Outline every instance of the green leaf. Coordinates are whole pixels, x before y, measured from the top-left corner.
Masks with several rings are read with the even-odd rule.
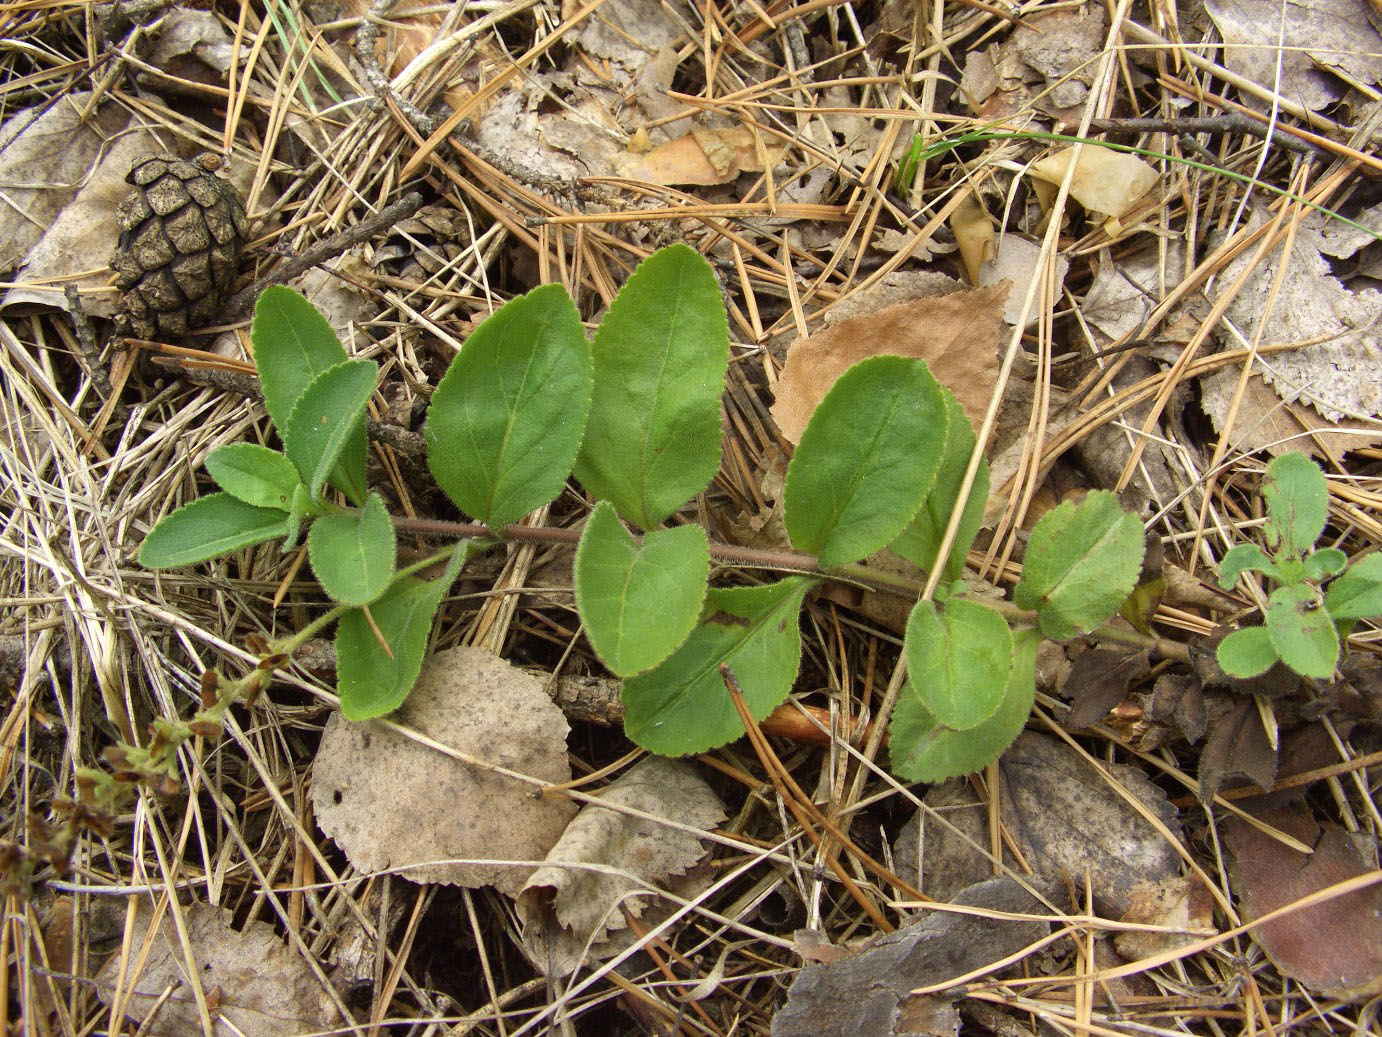
[[[370,493],[363,509],[357,512],[332,514],[316,519],[308,536],[309,557],[313,570],[327,595],[335,601],[349,605],[364,605],[378,598],[386,589],[394,574],[396,550],[393,526],[383,501],[378,494]]]
[[[574,586],[577,605],[589,639],[600,658],[611,671],[625,678],[650,669],[669,657],[692,634],[706,597],[710,553],[704,528],[694,524],[646,533],[639,544],[624,528],[610,502],[600,500],[588,520],[574,559]]]
[[[251,331],[251,342],[268,412],[276,427],[282,432],[301,394],[316,375],[348,359],[346,353],[330,324],[301,293],[282,286],[269,286],[256,302]]]
[[[204,561],[247,546],[286,536],[289,531],[287,513],[281,510],[256,507],[225,493],[213,493],[193,501],[166,516],[151,530],[142,543],[139,556],[140,564],[151,569],[165,569],[185,566]]]
[[[288,523],[289,531],[281,550],[286,554],[297,547],[303,521],[308,518],[315,518],[324,513],[324,506],[312,500],[306,486],[299,482],[294,491],[288,510]]]
[[[1361,558],[1330,584],[1325,597],[1326,607],[1335,620],[1349,620],[1367,618],[1382,615],[1382,553],[1373,553]]]
[[[728,361],[728,328],[719,286],[709,264],[688,246],[678,244],[662,249],[642,263],[617,295],[593,340],[594,385],[588,425],[575,469],[577,478],[593,496],[610,500],[622,516],[646,530],[654,528],[707,485],[719,466],[721,447],[720,403]]]
[[[1274,458],[1268,465],[1261,492],[1267,504],[1268,516],[1264,531],[1268,546],[1287,555],[1300,557],[1311,549],[1323,531],[1327,516],[1328,491],[1325,476],[1318,466],[1303,453],[1295,452]]]
[[[798,615],[803,597],[814,581],[798,575],[767,586],[710,590],[705,618],[679,650],[655,669],[624,681],[622,696],[626,711],[625,732],[636,744],[657,754],[673,756],[695,753],[733,741],[743,735],[743,727],[717,668],[723,660],[733,668],[754,719],[761,720],[785,699],[795,679],[800,659],[801,644]]]
[[[1015,634],[1013,662],[998,708],[988,719],[968,730],[959,731],[946,727],[929,711],[909,679],[895,707],[889,731],[889,749],[892,770],[910,782],[931,782],[978,771],[1000,756],[1022,731],[1034,702],[1035,688],[1034,675],[1036,652],[1042,638],[1033,630],[1027,629]]]
[[[243,502],[259,507],[286,511],[290,508],[295,490],[301,483],[298,473],[291,462],[281,453],[252,443],[233,443],[218,448],[207,457],[205,467],[222,489]]]
[[[1319,590],[1307,585],[1279,586],[1269,597],[1264,617],[1264,625],[1270,636],[1271,642],[1283,662],[1297,673],[1319,679],[1331,678],[1338,660],[1340,647],[1338,633],[1328,609],[1324,607]]]
[[[1348,562],[1347,555],[1339,548],[1327,547],[1317,550],[1305,558],[1305,578],[1318,582],[1342,571]]]
[[[1272,643],[1270,634],[1264,626],[1242,628],[1230,633],[1221,641],[1216,650],[1216,655],[1220,668],[1229,676],[1239,678],[1251,678],[1264,673],[1279,661],[1278,653]]]
[[[464,541],[458,545],[440,579],[426,582],[410,575],[396,580],[382,596],[366,607],[390,649],[392,657],[384,649],[362,608],[351,609],[341,617],[336,638],[338,689],[342,714],[353,723],[385,715],[398,708],[412,689],[422,665],[433,620],[439,604],[474,546]]]
[[[1064,640],[1093,629],[1109,619],[1131,592],[1140,570],[1144,551],[1142,526],[1136,517],[1122,510],[1113,494],[1106,491],[1092,491],[1079,502],[1068,501],[1044,515],[1034,527],[1027,547],[1022,577],[1014,591],[1014,601],[1020,608],[1038,611],[1041,630],[1051,640]]]
[[[995,611],[978,603],[955,600],[939,611],[933,602],[922,600],[914,607],[907,623],[905,645],[911,686],[937,722],[956,730],[972,729],[993,715],[1001,704],[1013,662],[1013,637],[1005,619]]]
[[[592,389],[590,349],[575,305],[560,284],[544,285],[504,305],[477,328],[454,359],[432,397],[425,430],[429,467],[440,488],[467,514],[491,527],[503,527],[557,497],[571,472],[585,429]]]
[[[1254,544],[1244,543],[1235,546],[1226,553],[1219,566],[1220,571],[1219,584],[1225,590],[1233,589],[1243,572],[1252,571],[1264,573],[1279,581],[1282,579],[1281,573],[1260,547]]]
[[[813,413],[790,461],[784,491],[785,525],[791,541],[798,549],[816,554],[824,568],[851,563],[890,544],[917,513],[934,482],[945,449],[947,421],[946,404],[937,383],[921,360],[884,355],[861,360],[839,378]]]
[[[312,499],[320,499],[328,478],[356,504],[363,504],[365,497],[365,465],[367,445],[363,418],[368,401],[373,392],[379,368],[373,361],[345,361],[319,374],[304,390],[281,432],[287,454],[308,486]]]
[[[975,433],[963,409],[950,391],[941,385],[947,416],[947,431],[944,450],[935,481],[921,508],[900,535],[888,547],[929,573],[934,566],[941,539],[957,501],[959,489],[976,441]],[[966,556],[981,526],[989,492],[989,467],[986,459],[980,462],[943,575],[952,581],[963,573]]]

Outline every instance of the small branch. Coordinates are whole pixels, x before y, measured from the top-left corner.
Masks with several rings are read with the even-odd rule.
[[[1279,128],[1271,129],[1239,112],[1213,116],[1194,116],[1167,118],[1123,118],[1091,120],[1090,131],[1129,136],[1152,132],[1203,133],[1220,136],[1238,133],[1264,140],[1270,139],[1273,144],[1286,150],[1311,155],[1323,154],[1315,146]]]
[[[63,288],[74,330],[81,359],[94,388],[102,400],[109,400],[114,391],[107,372],[102,362],[94,331],[89,318],[82,305],[76,285],[68,284]]]
[[[297,256],[288,257],[271,272],[230,298],[220,312],[219,317],[225,324],[241,320],[250,313],[259,295],[270,285],[286,283],[311,268],[340,255],[350,248],[392,227],[397,223],[415,214],[424,204],[424,197],[418,192],[412,192],[348,228],[313,246]]]

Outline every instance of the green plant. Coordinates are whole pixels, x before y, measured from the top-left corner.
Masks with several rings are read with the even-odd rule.
[[[590,343],[572,301],[558,285],[543,286],[508,303],[480,326],[453,361],[433,396],[425,428],[428,464],[441,490],[478,525],[450,527],[476,544],[519,533],[504,527],[557,497],[572,474],[596,501],[575,551],[574,585],[577,608],[593,650],[623,681],[626,732],[637,744],[664,755],[689,755],[742,735],[742,722],[724,686],[720,666],[731,666],[754,718],[761,719],[784,700],[796,679],[801,650],[798,614],[811,588],[836,577],[877,586],[888,578],[857,563],[886,547],[942,578],[934,600],[918,600],[908,625],[904,652],[911,674],[895,710],[890,742],[894,769],[911,780],[932,780],[981,768],[1017,737],[1034,699],[1034,657],[1041,635],[1064,640],[1095,629],[1112,616],[1133,589],[1143,552],[1141,524],[1101,491],[1053,510],[1036,525],[1013,605],[981,603],[964,597],[963,560],[978,530],[989,487],[985,464],[965,488],[976,436],[958,403],[919,360],[884,355],[862,361],[842,376],[817,408],[790,462],[783,496],[786,528],[796,552],[778,552],[775,566],[792,574],[757,586],[708,587],[711,559],[747,561],[745,549],[713,543],[697,523],[665,524],[708,485],[720,463],[720,401],[730,348],[719,287],[708,264],[686,246],[671,246],[646,260],[618,294]],[[396,573],[393,523],[364,481],[365,411],[376,373],[372,362],[350,361],[323,318],[298,294],[272,287],[259,299],[251,334],[269,413],[283,439],[283,454],[246,443],[220,447],[205,464],[224,491],[192,502],[160,521],[143,543],[141,562],[154,569],[181,566],[275,538],[292,548],[305,522],[310,566],[336,607],[310,625],[314,632],[336,619],[340,708],[353,721],[381,715],[400,705],[419,672],[433,615],[467,552],[448,552]],[[447,560],[443,577],[426,583],[416,572]],[[892,580],[892,589],[919,598],[919,583]],[[940,555],[946,528],[958,510],[950,549]],[[301,631],[271,650],[286,653],[306,635]]]
[[[1228,675],[1245,678],[1259,675],[1279,661],[1303,676],[1326,680],[1332,676],[1340,656],[1341,639],[1359,619],[1382,614],[1382,554],[1369,554],[1350,566],[1346,555],[1336,547],[1315,548],[1326,524],[1328,495],[1325,477],[1317,465],[1302,453],[1289,453],[1270,461],[1260,491],[1268,509],[1262,536],[1268,551],[1251,542],[1234,546],[1220,562],[1220,585],[1230,590],[1246,572],[1260,572],[1275,584],[1267,598],[1262,625],[1244,627],[1228,634],[1217,647],[1217,659]],[[1335,577],[1325,590],[1320,589],[1323,580]]]

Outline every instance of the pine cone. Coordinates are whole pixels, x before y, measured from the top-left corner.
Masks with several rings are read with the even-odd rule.
[[[124,292],[116,322],[118,334],[149,339],[174,340],[213,320],[231,290],[248,227],[242,202],[232,184],[214,174],[220,160],[209,152],[192,161],[150,155],[136,161],[125,180],[136,188],[115,214],[123,232],[110,263],[116,272],[116,285]]]

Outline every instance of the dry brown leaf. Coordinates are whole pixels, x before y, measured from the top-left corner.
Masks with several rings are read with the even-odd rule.
[[[718,129],[695,127],[687,134],[664,143],[643,154],[629,154],[619,166],[619,175],[664,186],[675,185],[710,186],[728,183],[744,172],[761,172],[763,167],[754,134],[744,126]],[[770,164],[783,153],[781,146],[765,147]]]
[[[0,181],[4,194],[4,204],[0,206],[0,271],[16,270],[64,209],[75,198],[98,161],[102,150],[129,122],[128,110],[112,102],[102,104],[84,124],[79,117],[91,99],[90,93],[76,92],[61,96],[56,103],[17,111],[0,126]],[[89,242],[83,251],[86,267],[101,266],[114,242],[109,222],[99,238],[109,243],[93,251]]]
[[[1063,724],[1068,730],[1079,730],[1099,722],[1128,696],[1131,684],[1146,677],[1150,671],[1149,650],[1131,651],[1099,648],[1085,651],[1076,657],[1059,693],[1071,701],[1071,709]]]
[[[285,945],[269,923],[251,920],[240,933],[232,927],[233,912],[210,905],[195,903],[183,907],[197,980],[210,1006],[216,1037],[282,1037],[286,1034],[330,1031],[342,1021],[330,998],[300,954]],[[154,910],[142,898],[128,935],[131,951],[122,983],[120,977],[121,955],[110,958],[95,980],[96,993],[107,1006],[118,1000],[127,1015],[143,1024],[139,1031],[149,1037],[182,1037],[203,1032],[184,954],[171,916],[165,909],[156,933],[148,934]],[[152,946],[143,968],[136,973],[132,970],[148,939]],[[169,999],[154,1012],[156,1006],[171,987]]]
[[[1281,95],[1317,111],[1344,96],[1346,83],[1328,73],[1326,69],[1337,68],[1346,79],[1368,85],[1379,83],[1376,55],[1382,51],[1382,39],[1368,19],[1365,0],[1255,0],[1206,0],[1205,7],[1225,42],[1224,64],[1232,71],[1264,86],[1277,89]],[[1248,102],[1264,108],[1265,102],[1245,97]]]
[[[1134,156],[1094,146],[1085,146],[1080,152],[1069,195],[1087,210],[1116,218],[1129,213],[1157,182],[1158,174],[1154,167]],[[1072,146],[1044,157],[1033,163],[1028,170],[1043,208],[1048,210],[1075,156],[1076,148]]]
[[[555,843],[576,809],[564,798],[533,796],[534,785],[471,767],[372,721],[353,725],[335,713],[328,722],[313,769],[313,804],[320,828],[340,845],[355,868],[363,872],[406,867],[405,877],[417,882],[441,882],[471,887],[491,885],[512,896],[522,888],[533,867],[483,863],[494,860],[541,860]],[[563,714],[544,691],[540,679],[479,648],[459,647],[430,656],[407,700],[392,719],[440,743],[484,761],[553,784],[571,779],[565,740],[569,728]],[[480,863],[444,863],[458,857]]]
[[[1232,711],[1219,718],[1212,728],[1200,758],[1197,772],[1199,799],[1207,804],[1230,776],[1242,776],[1264,790],[1270,790],[1274,784],[1277,771],[1277,753],[1268,740],[1261,717],[1251,698],[1245,696],[1240,699]]]
[[[1382,346],[1376,330],[1382,319],[1382,290],[1374,287],[1351,288],[1333,275],[1332,267],[1321,249],[1331,247],[1322,235],[1330,217],[1315,213],[1300,222],[1289,257],[1278,247],[1249,272],[1247,279],[1224,313],[1248,342],[1260,332],[1262,345],[1276,345],[1328,338],[1303,348],[1260,355],[1254,370],[1268,380],[1282,399],[1313,405],[1328,421],[1382,415],[1382,380],[1376,375],[1382,362]],[[1218,282],[1222,286],[1231,285],[1253,259],[1249,250],[1227,264]],[[1279,293],[1264,323],[1263,318],[1283,263]],[[1236,337],[1226,345],[1237,349],[1243,344]],[[1253,218],[1261,223],[1261,212]]]
[[[873,355],[888,354],[925,359],[938,381],[953,392],[974,424],[981,422],[996,382],[1003,307],[1010,286],[1002,284],[900,303],[842,321],[808,337],[796,340],[789,348],[771,412],[785,437],[796,443],[814,410],[835,382],[853,364]]]
[[[1167,248],[1163,256],[1157,248],[1147,248],[1109,262],[1101,263],[1087,292],[1080,312],[1084,319],[1113,341],[1132,335],[1140,329],[1154,308],[1184,277],[1184,255],[1181,249]]]
[[[1261,375],[1254,373],[1249,377],[1227,437],[1230,448],[1243,453],[1265,450],[1274,455],[1300,450],[1324,461],[1329,454],[1337,457],[1348,451],[1382,444],[1382,422],[1348,420],[1326,421],[1311,407],[1283,400]],[[1227,368],[1200,378],[1201,406],[1219,432],[1223,434],[1241,371]]]
[[[1095,59],[1104,48],[1106,18],[1104,8],[1095,5],[1078,10],[1037,13],[1024,17],[1022,26],[1013,35],[1013,46],[1023,62],[1043,77],[1047,91],[1043,107],[1060,111],[1082,104],[1087,97],[1096,67]]]
[[[1382,886],[1376,885],[1299,910],[1253,928],[1251,934],[1280,971],[1319,995],[1347,1001],[1362,1001],[1382,993]],[[1361,833],[1352,836],[1336,824],[1320,826],[1302,806],[1290,810],[1268,813],[1260,820],[1314,848],[1309,856],[1297,852],[1239,818],[1230,818],[1225,826],[1225,839],[1232,856],[1230,875],[1244,915],[1249,921],[1331,886],[1374,870],[1378,851],[1375,841]]]
[[[522,943],[530,958],[549,975],[567,975],[589,956],[598,959],[617,952],[619,946],[610,943],[609,935],[627,928],[624,912],[638,918],[660,884],[691,869],[706,853],[697,831],[709,829],[726,818],[723,803],[695,769],[685,762],[650,756],[624,774],[600,794],[601,803],[633,809],[663,820],[651,820],[590,803],[583,807],[518,896],[516,909],[522,923]]]
[[[881,1037],[913,1031],[899,1029],[899,1016],[910,1018],[910,1012],[900,1010],[914,988],[947,981],[1000,960],[1047,936],[1048,923],[937,911],[880,938],[851,958],[804,967],[792,982],[786,1003],[772,1019],[772,1037]],[[956,904],[1006,913],[1044,913],[1045,908],[1013,879],[1003,877],[970,886],[953,899]]]

